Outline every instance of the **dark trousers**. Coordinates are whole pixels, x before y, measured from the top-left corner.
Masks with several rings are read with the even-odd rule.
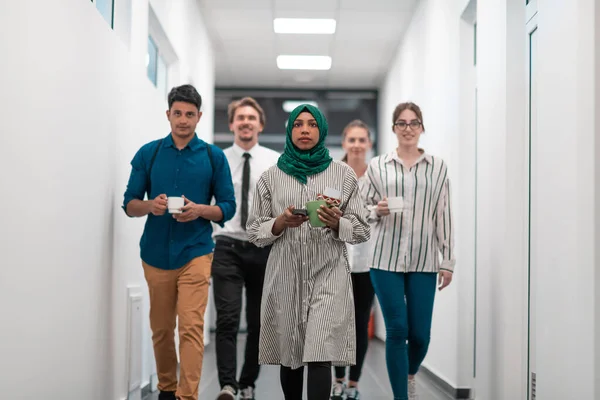
[[[368,326],[371,313],[374,296],[374,290],[369,272],[351,274],[353,286],[355,313],[357,357],[355,365],[350,367],[349,381],[358,382],[360,377],[369,342],[368,333]],[[346,375],[346,367],[335,367],[335,374],[337,379],[343,379]]]
[[[307,396],[308,400],[329,400],[331,385],[331,362],[309,362],[308,368]],[[303,388],[303,380],[304,366],[297,369],[292,369],[281,365],[280,370],[280,380],[285,400],[302,400]]]
[[[213,290],[217,315],[216,346],[217,364],[220,386],[230,385],[236,389],[248,387],[253,387],[259,374],[258,354],[260,327],[260,312],[264,275],[270,248],[259,248],[248,242],[228,238],[223,236],[217,237],[212,268]],[[247,338],[244,361],[239,383],[236,378],[237,364],[237,336],[240,322],[242,303],[242,295],[244,286],[246,290],[246,304]]]

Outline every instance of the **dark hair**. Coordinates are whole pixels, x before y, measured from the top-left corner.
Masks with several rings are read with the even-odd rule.
[[[422,113],[420,107],[414,103],[410,102],[406,102],[398,104],[393,113],[393,124],[395,124],[401,113],[406,110],[410,110],[415,113],[422,126],[423,130],[425,130]],[[392,125],[393,130],[394,125]]]
[[[185,84],[177,87],[172,88],[168,96],[168,105],[170,110],[174,102],[184,102],[188,103],[193,104],[200,110],[202,103],[202,99],[200,95],[197,91],[193,86],[189,84]]]
[[[241,99],[231,102],[228,107],[228,115],[229,123],[232,123],[235,115],[236,110],[240,107],[249,106],[253,108],[257,111],[259,115],[259,119],[260,123],[264,126],[266,125],[266,119],[265,114],[262,108],[254,98],[250,97],[245,97]]]
[[[356,119],[347,124],[343,130],[342,135],[342,140],[345,140],[348,131],[352,128],[361,128],[367,131],[367,136],[370,141],[371,139],[371,133],[367,124],[361,120],[357,119]],[[347,162],[347,152],[342,159],[343,162]]]

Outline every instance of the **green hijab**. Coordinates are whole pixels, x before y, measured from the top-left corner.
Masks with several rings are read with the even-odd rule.
[[[286,134],[286,142],[283,154],[279,157],[277,165],[283,172],[294,177],[303,184],[307,184],[307,176],[314,175],[323,171],[328,168],[332,160],[328,150],[325,146],[325,141],[328,131],[328,125],[324,116],[317,107],[307,104],[302,104],[294,109],[290,114],[287,125]],[[306,111],[310,113],[316,120],[320,135],[318,143],[311,150],[300,150],[293,144],[292,137],[292,133],[293,125],[299,114]]]

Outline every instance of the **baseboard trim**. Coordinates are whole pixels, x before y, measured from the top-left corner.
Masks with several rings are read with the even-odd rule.
[[[419,373],[423,375],[434,384],[442,391],[448,395],[453,399],[471,399],[471,388],[456,388],[443,379],[433,372],[426,367],[422,365],[419,370]]]
[[[158,389],[158,378],[157,373],[153,373],[150,377],[150,392],[152,393],[157,391]]]
[[[144,399],[144,398],[152,393],[151,387],[151,383],[149,382],[142,386],[141,393],[142,399]]]

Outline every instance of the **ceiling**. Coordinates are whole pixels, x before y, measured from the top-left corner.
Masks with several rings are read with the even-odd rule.
[[[409,23],[417,0],[198,0],[203,11],[215,53],[216,85],[220,87],[267,87],[271,88],[292,87],[347,88],[351,89],[376,88],[381,84]],[[275,34],[273,30],[273,18],[334,18],[337,22],[336,32],[332,35]],[[328,55],[332,57],[332,68],[327,71],[278,70],[275,57],[282,54],[299,55]]]

